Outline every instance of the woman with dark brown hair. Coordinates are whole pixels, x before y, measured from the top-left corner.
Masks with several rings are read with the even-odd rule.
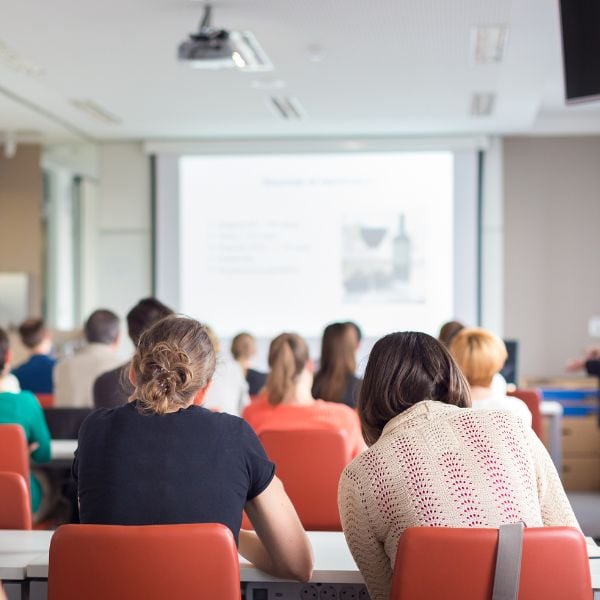
[[[388,335],[377,342],[371,351],[359,397],[358,410],[364,437],[370,447],[347,466],[340,479],[338,500],[342,525],[351,551],[365,579],[372,600],[388,600],[398,540],[405,528],[417,526],[457,527],[494,527],[523,520],[527,526],[579,526],[551,459],[541,442],[521,418],[505,410],[471,410],[467,383],[448,351],[441,343],[425,333],[403,332]]]
[[[271,342],[268,359],[271,370],[268,376],[264,392],[259,399],[244,409],[243,416],[258,434],[265,430],[316,429],[336,429],[346,432],[352,456],[356,456],[365,447],[361,437],[359,420],[355,411],[343,404],[333,403],[314,398],[311,392],[313,380],[312,367],[306,342],[297,334],[283,333]]]
[[[201,403],[210,385],[215,370],[216,354],[206,328],[193,319],[171,316],[160,321],[141,335],[131,366],[130,377],[134,390],[129,404],[113,409],[100,409],[90,415],[81,426],[73,472],[77,482],[81,523],[133,525],[216,522],[226,525],[239,543],[239,552],[259,568],[278,577],[309,580],[312,567],[310,544],[295,511],[257,437],[244,420],[225,413],[214,413],[194,403]],[[259,534],[240,529],[244,509]]]
[[[355,409],[360,379],[355,376],[356,364],[355,352],[356,348],[356,336],[351,325],[347,323],[332,323],[325,328],[323,335],[319,370],[315,376],[312,391],[315,396],[331,402],[343,403]]]

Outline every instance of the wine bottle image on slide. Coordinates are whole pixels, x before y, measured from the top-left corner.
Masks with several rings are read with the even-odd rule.
[[[411,241],[406,232],[405,223],[405,215],[401,214],[399,218],[399,229],[398,233],[393,240],[393,278],[398,281],[408,282],[410,278],[411,254]]]

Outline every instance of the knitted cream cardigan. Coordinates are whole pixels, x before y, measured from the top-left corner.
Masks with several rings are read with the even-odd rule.
[[[532,430],[525,427],[521,419],[508,411],[464,409],[430,400],[420,402],[388,422],[377,442],[353,460],[345,469],[340,480],[338,499],[342,524],[350,550],[365,579],[372,600],[388,600],[398,540],[405,528],[416,526],[461,527],[492,527],[523,520],[527,526],[570,526],[579,527],[554,466],[545,448]]]

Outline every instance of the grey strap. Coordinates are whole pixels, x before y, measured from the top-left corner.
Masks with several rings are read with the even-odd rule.
[[[493,589],[492,600],[518,600],[518,595],[521,563],[523,532],[524,522],[517,523],[500,526],[499,530],[497,555]]]

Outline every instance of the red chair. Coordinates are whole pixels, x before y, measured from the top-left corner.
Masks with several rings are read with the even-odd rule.
[[[498,536],[498,529],[476,528],[448,528],[419,527],[407,529],[400,537],[394,571],[390,600],[428,600],[441,597],[445,600],[490,600],[492,594]],[[566,527],[528,528],[524,530],[518,600],[589,600],[592,596],[591,578],[585,540],[577,529]]]
[[[240,600],[239,566],[237,548],[231,531],[223,524],[201,524],[132,526],[88,525],[64,525],[53,535],[50,546],[48,592],[48,600],[132,600],[199,599]]]
[[[27,486],[28,494],[30,494],[29,485],[30,470],[29,463],[29,449],[23,428],[19,425],[13,424],[0,424],[0,471],[5,471],[17,473],[23,477]]]
[[[29,530],[32,528],[31,512],[28,487],[27,482],[20,474],[14,472],[0,471],[0,529]]]
[[[276,465],[276,472],[293,504],[305,529],[320,531],[342,531],[337,502],[337,489],[341,473],[351,459],[350,451],[345,433],[337,430],[316,430],[297,430],[263,431],[259,436],[268,456]]]
[[[539,390],[533,389],[520,389],[518,388],[512,392],[508,392],[508,395],[515,397],[521,400],[526,404],[532,415],[532,427],[537,436],[541,439],[542,437],[542,417],[540,409],[541,399],[541,394]]]
[[[44,394],[38,393],[37,392],[36,397],[42,408],[50,408],[54,407],[54,395],[52,394]]]

